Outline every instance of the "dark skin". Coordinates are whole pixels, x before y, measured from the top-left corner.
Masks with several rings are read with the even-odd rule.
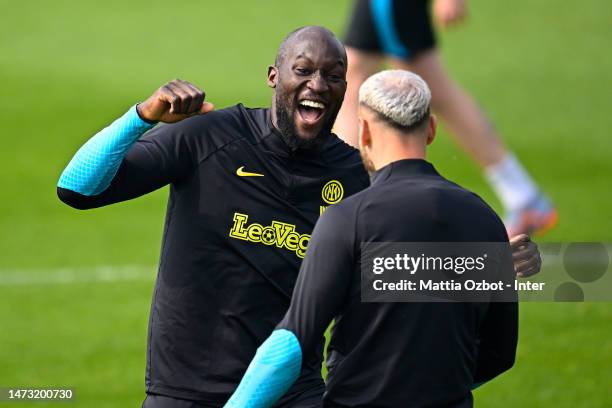
[[[267,83],[274,91],[272,101],[272,123],[279,129],[277,113],[277,101],[281,101],[285,110],[293,120],[293,125],[298,137],[306,141],[314,139],[327,133],[334,121],[343,100],[346,89],[346,56],[343,45],[328,31],[320,27],[307,27],[293,34],[284,44],[285,53],[279,53],[278,64],[268,67]],[[153,122],[174,123],[195,115],[208,113],[214,109],[213,105],[205,100],[205,92],[187,81],[176,79],[164,85],[137,107],[139,115],[144,119]],[[538,273],[541,268],[541,258],[536,244],[526,235],[518,235],[510,240],[515,270],[518,277],[527,277]],[[302,119],[298,111],[300,101],[305,98],[323,104],[324,108],[320,118],[310,122]]]
[[[273,65],[268,67],[268,76],[267,85],[274,89],[272,101],[272,121],[275,127],[283,131],[283,125],[279,123],[278,110],[278,103],[283,103],[283,109],[287,112],[298,137],[306,141],[314,139],[324,133],[328,133],[342,104],[346,88],[346,73],[347,67],[346,54],[342,45],[329,31],[320,27],[308,27],[297,32],[285,42],[281,56],[277,59],[278,66]],[[305,100],[319,102],[323,108],[314,110],[318,113],[318,118],[310,121],[299,113],[304,107],[299,104]]]
[[[208,113],[214,109],[214,105],[205,101],[205,93],[194,85],[186,81],[177,79],[167,83],[161,87],[145,101],[136,107],[141,118],[150,122],[155,122],[174,123],[194,115]]]
[[[524,278],[537,274],[541,270],[542,262],[541,257],[536,243],[530,240],[529,236],[525,234],[521,234],[511,238],[510,243],[514,265],[515,272],[517,273],[517,277]]]

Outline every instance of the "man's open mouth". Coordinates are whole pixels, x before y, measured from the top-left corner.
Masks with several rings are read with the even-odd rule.
[[[299,102],[297,111],[299,115],[302,120],[306,125],[311,126],[316,125],[323,116],[325,111],[325,105],[320,102],[308,99],[304,99]]]

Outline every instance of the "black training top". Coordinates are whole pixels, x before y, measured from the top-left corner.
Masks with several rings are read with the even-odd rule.
[[[328,368],[327,389],[324,399],[325,406],[364,407],[462,407],[472,405],[471,384],[487,381],[513,365],[517,341],[517,303],[361,303],[360,288],[361,244],[372,242],[507,242],[506,230],[499,217],[478,196],[441,177],[430,163],[422,160],[401,160],[388,165],[373,175],[371,187],[330,208],[320,219],[313,233],[307,256],[302,264],[291,305],[285,318],[276,328],[289,330],[296,335],[304,354],[308,354],[318,346],[319,337],[334,317],[335,323],[328,351]],[[501,264],[513,277],[512,260],[507,255]]]
[[[59,188],[58,194],[62,200],[77,208],[92,208],[134,198],[170,183],[170,191],[159,268],[150,314],[146,380],[147,392],[201,401],[215,407],[225,403],[237,386],[257,348],[270,334],[287,310],[300,265],[314,225],[324,208],[368,187],[369,179],[357,151],[330,133],[324,145],[316,149],[291,151],[272,125],[269,109],[249,109],[239,105],[230,108],[187,119],[172,125],[162,125],[150,131],[131,148],[108,189],[99,195],[90,197]],[[302,375],[289,394],[317,387],[322,391],[320,342],[319,350],[304,365]]]

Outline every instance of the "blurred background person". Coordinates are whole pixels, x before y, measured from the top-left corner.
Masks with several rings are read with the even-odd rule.
[[[358,130],[357,112],[358,104],[358,90],[363,81],[380,69],[383,62],[388,62],[393,68],[409,70],[418,74],[425,79],[432,91],[432,107],[459,144],[483,170],[489,183],[501,202],[506,212],[505,222],[510,236],[521,233],[537,234],[546,232],[557,223],[558,213],[519,161],[504,145],[494,128],[472,97],[457,84],[445,70],[437,47],[430,10],[431,5],[434,19],[438,26],[445,28],[464,19],[467,14],[467,0],[434,0],[430,6],[430,0],[355,0],[348,26],[345,41],[348,56],[347,89],[344,102],[335,124],[335,132],[349,144],[356,146]]]

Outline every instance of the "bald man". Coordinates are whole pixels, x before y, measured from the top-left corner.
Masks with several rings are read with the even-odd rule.
[[[330,132],[346,91],[346,56],[343,46],[328,29],[310,26],[291,32],[281,44],[274,65],[268,66],[267,85],[273,90],[271,109],[249,109],[240,104],[215,112],[202,91],[188,82],[177,80],[168,83],[84,144],[61,175],[57,195],[68,205],[81,209],[95,208],[141,196],[166,185],[171,185],[159,267],[150,313],[146,377],[146,407],[217,407],[225,403],[237,386],[253,354],[284,315],[316,220],[328,207],[369,186],[369,179],[358,152]],[[300,377],[277,406],[308,407],[318,405],[325,386],[320,373],[323,342],[317,350],[303,361]],[[517,241],[519,273],[529,274],[539,270],[536,247],[524,237]]]

